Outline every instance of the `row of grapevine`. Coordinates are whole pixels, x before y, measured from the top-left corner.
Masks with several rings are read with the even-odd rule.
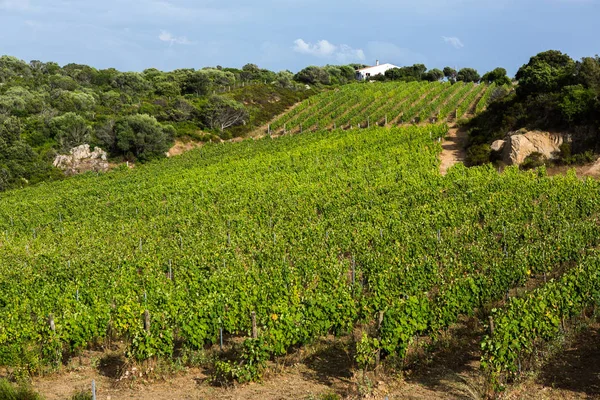
[[[505,308],[494,310],[491,317],[493,333],[485,337],[481,345],[483,351],[482,365],[491,375],[494,382],[500,384],[508,379],[516,377],[548,343],[556,339],[565,330],[565,320],[580,316],[586,309],[600,305],[600,259],[596,254],[587,258],[579,265],[557,280],[553,280],[521,298],[511,298],[509,303]]]
[[[281,116],[270,125],[270,130],[275,133],[292,132],[299,132],[303,130],[317,130],[327,128],[337,128],[364,127],[397,123],[407,123],[415,121],[425,121],[430,118],[443,119],[454,113],[463,115],[479,95],[485,90],[486,94],[482,97],[482,101],[487,102],[488,86],[480,85],[474,90],[474,84],[457,83],[453,85],[447,82],[417,82],[403,83],[393,82],[391,83],[366,83],[347,85],[338,90],[330,91],[309,99],[288,113]]]
[[[587,249],[598,245],[600,230],[595,214],[600,204],[600,183],[571,176],[550,178],[541,173],[523,173],[512,167],[499,174],[491,167],[469,169],[457,165],[443,177],[439,175],[439,139],[447,133],[447,125],[437,125],[328,131],[226,144],[211,144],[173,159],[147,164],[134,170],[118,170],[98,177],[89,175],[6,193],[0,200],[0,364],[36,366],[60,362],[59,355],[75,353],[108,337],[125,339],[131,358],[171,357],[177,342],[196,349],[219,341],[219,335],[247,337],[252,335],[251,312],[256,314],[259,337],[269,355],[277,355],[327,334],[341,335],[372,324],[383,314],[380,335],[366,343],[375,349],[402,356],[414,337],[444,329],[462,314],[472,314],[476,308],[503,297],[508,289],[521,285],[532,275],[559,269],[568,263],[584,260]],[[412,89],[422,98],[421,83]]]

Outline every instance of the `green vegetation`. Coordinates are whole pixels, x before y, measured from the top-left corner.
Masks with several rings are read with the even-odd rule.
[[[153,162],[133,170],[117,170],[99,177],[87,176],[6,193],[0,201],[0,231],[2,235],[0,286],[0,363],[27,369],[32,372],[54,368],[64,359],[108,338],[125,340],[131,360],[173,356],[176,343],[195,350],[219,342],[220,329],[229,337],[246,338],[234,360],[225,359],[215,362],[213,380],[219,382],[260,380],[266,360],[328,334],[345,335],[360,326],[365,334],[357,347],[356,362],[366,368],[374,366],[376,353],[389,360],[401,359],[415,336],[434,335],[457,321],[460,315],[476,315],[511,289],[522,285],[533,275],[558,271],[586,261],[587,250],[597,247],[600,230],[594,209],[600,202],[600,186],[595,180],[580,181],[574,176],[548,178],[542,170],[525,174],[513,167],[499,175],[493,168],[453,167],[444,178],[438,172],[439,139],[448,131],[446,125],[327,131],[223,145],[211,144],[175,159]],[[251,312],[256,312],[257,338],[252,338]],[[380,329],[371,329],[381,314],[383,319]]]
[[[43,398],[34,391],[26,386],[21,385],[21,386],[16,387],[9,382],[3,379],[0,379],[0,399],[5,400],[43,400]]]
[[[599,152],[598,139],[600,132],[600,59],[596,57],[586,57],[576,62],[567,55],[557,51],[551,50],[539,54],[531,58],[529,62],[521,67],[516,76],[518,83],[515,90],[497,90],[490,95],[491,104],[487,111],[480,114],[466,126],[470,131],[470,146],[480,146],[502,138],[509,132],[524,128],[550,130],[563,130],[573,134],[573,143],[572,154],[580,154],[590,151]],[[498,85],[504,84],[503,79],[497,80],[497,76],[502,74],[491,73],[482,80],[495,81]],[[489,159],[474,160],[471,164],[489,163]]]
[[[164,156],[176,137],[188,137],[203,141],[244,135],[262,125],[289,107],[315,93],[294,81],[291,73],[285,71],[276,73],[249,64],[240,69],[225,68],[185,69],[168,72],[149,69],[141,73],[121,72],[113,69],[99,70],[85,65],[71,64],[61,67],[55,63],[35,61],[29,63],[4,55],[0,60],[0,191],[62,177],[62,173],[51,165],[57,153],[67,153],[71,148],[85,143],[102,147],[113,159],[147,161]]]
[[[328,129],[368,128],[372,126],[386,126],[435,120],[441,121],[465,115],[473,108],[483,110],[482,102],[487,102],[489,98],[487,85],[466,84],[461,82],[456,84],[423,81],[419,82],[414,81],[408,83],[400,82],[368,83],[348,85],[338,89],[324,92],[305,101],[287,113],[283,114],[270,125],[271,133],[295,133]]]

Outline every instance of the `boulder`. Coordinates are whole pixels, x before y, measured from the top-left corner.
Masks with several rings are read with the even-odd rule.
[[[522,134],[514,134],[509,137],[503,147],[503,161],[508,165],[519,165],[524,161],[526,157],[535,152],[542,154],[546,159],[555,159],[559,157],[560,151],[560,146],[568,139],[560,134],[551,134],[546,132],[532,131]]]
[[[72,175],[84,173],[89,171],[100,172],[105,172],[110,168],[107,159],[107,153],[97,146],[92,152],[88,144],[84,144],[71,149],[68,155],[58,155],[53,162],[54,166],[62,170],[67,175]]]
[[[506,142],[503,140],[497,140],[493,142],[490,147],[492,151],[496,152],[500,152],[502,151],[504,147]]]

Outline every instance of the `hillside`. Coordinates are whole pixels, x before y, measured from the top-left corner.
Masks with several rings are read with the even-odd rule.
[[[401,82],[370,83],[349,85],[311,97],[292,110],[275,119],[270,125],[271,133],[299,133],[304,130],[365,128],[372,126],[391,126],[412,123],[428,123],[434,121],[456,120],[482,111],[487,105],[490,97],[496,89],[495,83],[490,85],[459,82],[454,84],[447,82],[414,81],[409,83]]]
[[[166,72],[151,68],[138,72],[122,72],[111,68],[99,70],[88,65],[72,64],[61,66],[52,62],[32,61],[28,63],[10,56],[0,56],[0,191],[65,177],[53,164],[56,154],[66,154],[74,147],[84,144],[102,147],[113,162],[136,161],[142,162],[164,157],[176,138],[205,142],[246,135],[296,103],[318,92],[294,81],[290,72],[275,73],[247,63],[242,69],[226,68],[182,69]]]
[[[260,380],[267,363],[331,334],[348,342],[352,370],[400,371],[405,358],[433,345],[462,318],[473,318],[484,327],[493,315],[494,327],[486,327],[476,339],[493,388],[499,388],[531,365],[535,351],[553,342],[598,300],[599,264],[595,251],[600,235],[596,205],[600,203],[600,184],[593,180],[579,181],[574,175],[547,177],[543,171],[524,173],[512,168],[499,175],[495,169],[454,166],[445,177],[439,176],[439,140],[449,129],[444,125],[326,131],[230,144],[210,144],[176,158],[153,162],[130,171],[126,167],[97,177],[89,175],[5,193],[0,201],[0,288],[0,363],[11,371],[54,372],[89,347],[123,342],[120,353],[128,365],[144,365],[145,360],[170,360],[176,364],[202,366],[208,382],[222,384]],[[539,315],[540,305],[547,298],[556,304]],[[531,318],[539,318],[540,326],[528,325]],[[222,332],[224,353],[218,351]]]

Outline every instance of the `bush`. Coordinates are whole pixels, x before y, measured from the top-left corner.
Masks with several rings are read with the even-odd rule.
[[[542,154],[538,152],[534,152],[530,154],[530,155],[526,157],[524,161],[520,166],[521,169],[526,170],[537,168],[542,166],[545,165],[546,161],[546,157]]]
[[[465,161],[468,166],[473,166],[482,165],[486,164],[490,162],[491,149],[489,144],[481,144],[475,145],[470,147],[467,151],[466,159]]]
[[[41,396],[31,389],[24,386],[15,387],[10,383],[4,379],[0,379],[0,399],[5,400],[44,400]]]

